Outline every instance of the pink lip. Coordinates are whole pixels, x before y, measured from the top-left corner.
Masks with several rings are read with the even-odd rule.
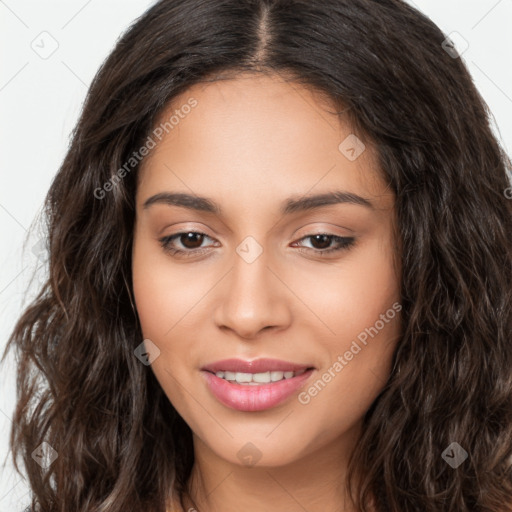
[[[315,370],[311,368],[300,375],[290,378],[267,384],[252,385],[234,384],[218,377],[209,371],[203,371],[201,372],[205,379],[209,389],[216,398],[223,404],[233,409],[248,412],[252,412],[265,410],[274,407],[283,402],[303,386],[303,385]]]
[[[269,371],[292,371],[296,372],[305,369],[312,368],[314,365],[306,364],[299,364],[273,359],[262,358],[250,361],[246,361],[239,359],[229,359],[217,361],[200,368],[203,370],[215,373],[218,371],[227,371],[245,373],[261,373]]]

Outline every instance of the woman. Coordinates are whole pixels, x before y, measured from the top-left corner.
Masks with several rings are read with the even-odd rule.
[[[322,2],[299,0],[159,1],[125,33],[94,79],[67,155],[46,200],[50,258],[49,280],[19,321],[8,343],[19,353],[19,398],[10,439],[14,455],[21,453],[33,494],[32,508],[44,511],[288,510],[331,511],[512,511],[512,381],[511,377],[512,205],[506,194],[511,163],[492,134],[488,110],[454,48],[431,21],[400,0],[330,0]]]

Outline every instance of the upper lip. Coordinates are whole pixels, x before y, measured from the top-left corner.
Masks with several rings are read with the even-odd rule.
[[[312,365],[295,363],[274,359],[263,358],[249,361],[238,359],[228,359],[217,361],[202,367],[203,370],[215,373],[218,371],[227,371],[243,373],[262,373],[270,371],[291,371],[296,372],[304,369],[305,370],[314,367]]]

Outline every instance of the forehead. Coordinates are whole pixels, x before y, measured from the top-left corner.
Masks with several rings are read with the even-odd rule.
[[[347,120],[335,113],[337,107],[322,93],[280,76],[246,74],[233,78],[195,84],[175,98],[162,112],[155,125],[161,135],[155,146],[144,160],[139,173],[139,189],[149,194],[175,188],[200,195],[236,195],[239,200],[248,204],[264,192],[266,198],[277,201],[284,196],[320,192],[334,188],[343,188],[357,194],[369,196],[381,194],[385,186],[375,164],[373,148],[368,144],[356,159],[347,158],[346,150],[356,136]]]

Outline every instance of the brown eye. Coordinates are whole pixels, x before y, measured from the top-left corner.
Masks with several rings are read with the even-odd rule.
[[[320,234],[319,235],[315,235],[310,237],[314,249],[318,249],[321,250],[329,248],[331,244],[332,240],[332,236],[328,235]]]
[[[195,249],[199,248],[202,244],[205,235],[201,233],[190,232],[179,234],[178,239],[185,248],[190,249]]]
[[[198,232],[182,232],[161,238],[159,241],[165,252],[167,252],[173,255],[184,255],[182,256],[195,255],[205,252],[208,248],[202,245],[205,239],[211,239],[208,235]]]
[[[347,250],[355,244],[355,237],[342,237],[331,234],[314,234],[302,238],[298,243],[304,240],[310,240],[311,247],[304,246],[300,245],[299,252],[310,252],[321,256],[326,254],[340,252],[344,250]],[[334,241],[334,247],[332,245]]]

